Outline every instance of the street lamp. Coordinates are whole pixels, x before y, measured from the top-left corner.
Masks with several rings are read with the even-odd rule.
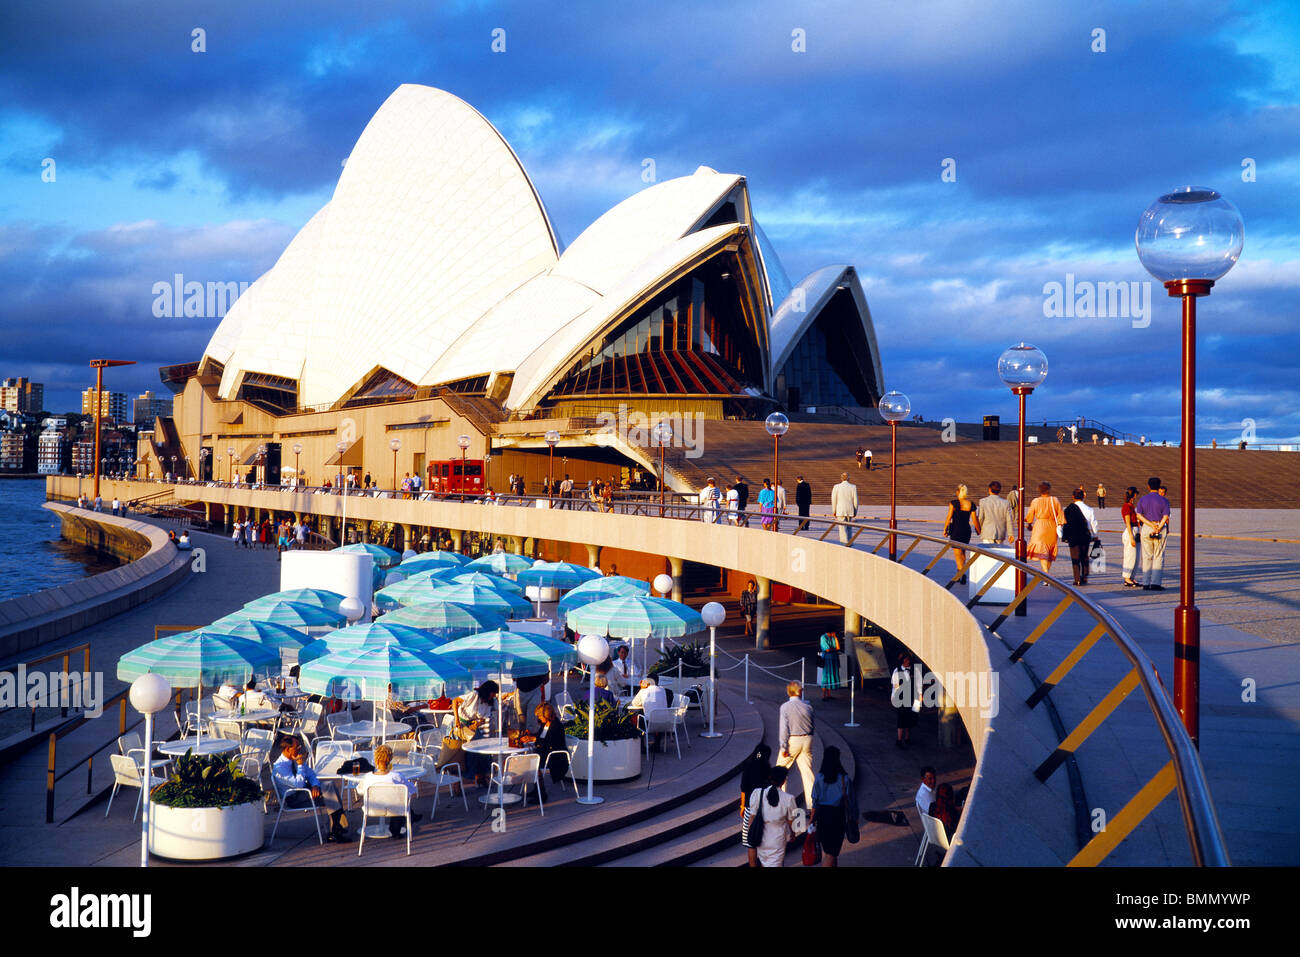
[[[141,826],[141,867],[148,867],[148,831],[151,814],[152,757],[153,725],[153,715],[164,709],[170,701],[172,690],[167,678],[154,673],[146,673],[135,680],[130,687],[129,699],[133,707],[145,716],[145,743],[142,766],[142,793],[141,802],[143,810]]]
[[[1024,499],[1026,492],[1026,396],[1045,380],[1049,368],[1045,355],[1033,345],[1022,342],[1004,351],[998,361],[998,372],[1001,379],[1018,398],[1019,412],[1018,443],[1018,462],[1015,557],[1020,562],[1026,561],[1026,545],[1024,535]],[[1017,567],[1015,579],[1016,595],[1025,589],[1026,579],[1023,569]],[[1028,600],[1020,602],[1015,611],[1016,616],[1026,616]]]
[[[725,607],[719,602],[708,602],[701,610],[701,615],[705,625],[710,628],[710,670],[709,693],[710,698],[709,713],[709,729],[700,736],[707,738],[714,738],[721,737],[722,733],[714,731],[714,714],[716,703],[715,676],[716,646],[716,629],[725,620],[726,614]]]
[[[465,499],[465,485],[467,484],[466,465],[466,454],[471,442],[470,435],[463,434],[458,437],[458,445],[462,453],[462,468],[460,476],[460,501],[463,503]]]
[[[664,515],[665,480],[664,461],[664,449],[672,441],[673,433],[671,426],[667,422],[661,421],[652,428],[651,435],[659,450],[659,471],[658,480],[659,486],[660,518]]]
[[[233,485],[233,472],[235,461],[235,449],[233,446],[229,446],[226,451],[229,458],[229,475],[228,484]]]
[[[396,480],[397,454],[401,447],[401,442],[400,438],[394,437],[389,444],[393,454],[393,483],[392,488],[396,491],[398,487]]]
[[[578,643],[577,650],[580,659],[590,667],[587,757],[587,794],[576,798],[577,803],[585,805],[593,805],[602,803],[604,799],[593,794],[594,769],[595,688],[595,667],[605,661],[609,656],[608,642],[604,636],[593,634],[583,635]]]
[[[1196,299],[1209,294],[1215,282],[1236,264],[1244,244],[1244,225],[1236,207],[1213,189],[1182,187],[1160,197],[1145,210],[1139,222],[1135,238],[1138,256],[1147,271],[1164,283],[1170,297],[1182,297],[1182,375],[1180,596],[1174,619],[1174,703],[1193,742],[1199,747],[1199,612],[1194,603],[1195,387]]]
[[[891,391],[880,398],[877,409],[882,418],[891,425],[891,453],[890,460],[891,476],[890,499],[890,519],[889,526],[891,530],[889,549],[889,559],[897,562],[896,521],[896,500],[897,424],[908,417],[911,411],[910,399],[899,391]]]
[[[295,457],[295,474],[294,484],[296,489],[302,485],[300,474],[300,457],[303,447],[301,443],[295,443],[292,447]]]
[[[780,412],[773,412],[765,419],[765,428],[769,435],[773,436],[774,442],[773,489],[773,519],[770,528],[775,531],[779,529],[779,497],[780,482],[779,475],[779,439],[788,431],[789,421],[786,415]]]
[[[560,436],[557,430],[548,430],[543,437],[548,446],[548,480],[547,484],[548,502],[548,508],[552,506],[552,492],[554,484],[553,475],[553,463],[554,447],[560,440]]]

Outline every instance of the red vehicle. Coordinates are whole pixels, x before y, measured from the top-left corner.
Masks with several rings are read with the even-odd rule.
[[[464,461],[457,459],[429,462],[427,466],[427,490],[444,495],[463,493],[468,496],[481,496],[484,492],[484,460],[468,459]]]

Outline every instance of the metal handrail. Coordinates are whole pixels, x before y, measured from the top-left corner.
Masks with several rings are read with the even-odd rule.
[[[83,674],[90,674],[90,643],[83,643],[63,650],[45,655],[38,658],[0,668],[0,672],[15,671],[20,668],[27,670],[33,666],[57,659],[62,659],[62,673],[67,676],[70,672],[71,655],[81,650],[83,658]],[[65,719],[68,715],[66,686],[60,696],[60,716]],[[30,722],[30,731],[35,732],[37,707],[33,702],[30,706],[31,715]],[[19,689],[21,696],[26,689]],[[12,707],[23,707],[20,703]]]

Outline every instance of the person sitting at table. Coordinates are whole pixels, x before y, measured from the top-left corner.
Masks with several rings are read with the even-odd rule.
[[[257,689],[255,680],[249,680],[241,693],[242,701],[246,711],[252,711],[267,708],[275,708],[275,703],[261,691]]]
[[[623,645],[618,648],[616,656],[612,662],[609,676],[614,687],[620,695],[630,693],[638,672],[637,668],[630,658],[628,645]]]
[[[490,728],[499,688],[495,681],[487,680],[469,694],[453,699],[452,706],[455,736],[464,743],[479,737],[479,733]],[[487,755],[468,752],[464,756],[466,765],[463,770],[466,775],[473,773],[477,785],[486,787],[486,778],[492,759]]]
[[[640,682],[640,690],[631,703],[628,709],[640,709],[643,714],[648,714],[654,711],[668,707],[668,700],[665,690],[658,686],[657,678],[653,676],[648,676]],[[650,750],[655,751],[661,750],[664,737],[664,733],[657,733],[654,738]]]
[[[594,696],[596,704],[607,703],[611,705],[618,705],[614,695],[609,689],[609,685],[608,678],[604,675],[597,675],[594,680],[595,684],[595,692]]]
[[[312,799],[330,808],[331,828],[328,840],[338,842],[346,842],[352,839],[348,831],[348,823],[336,784],[329,794],[322,793],[321,783],[310,763],[301,740],[289,737],[280,756],[273,765],[272,771],[278,790],[282,794],[292,788],[308,788]],[[311,802],[303,793],[292,793],[284,799],[286,809],[299,809],[311,806]]]
[[[370,786],[377,784],[401,784],[413,795],[417,792],[414,783],[405,779],[401,773],[392,769],[393,751],[386,745],[382,744],[375,748],[373,755],[376,770],[365,775],[356,785],[357,793],[363,797]],[[390,834],[394,839],[402,836],[405,831],[405,822],[403,818],[391,817],[389,823]],[[411,817],[412,825],[422,819],[422,815],[412,812]]]
[[[232,683],[228,681],[222,684],[214,696],[214,702],[219,708],[224,706],[234,710],[238,710],[238,700],[243,692]]]
[[[544,702],[536,707],[534,714],[539,723],[536,733],[535,749],[541,759],[541,767],[549,767],[552,783],[558,787],[569,771],[569,762],[564,727],[560,716],[552,703]],[[548,764],[548,758],[551,753],[563,754],[563,758],[558,758]],[[547,800],[545,786],[540,789],[543,802]]]

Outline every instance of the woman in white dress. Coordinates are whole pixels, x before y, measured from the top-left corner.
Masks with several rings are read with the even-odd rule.
[[[764,824],[762,838],[758,848],[749,848],[749,866],[754,867],[783,867],[787,846],[793,835],[793,824],[800,813],[794,796],[781,789],[789,772],[787,768],[778,766],[771,769],[769,786],[755,789],[747,800],[747,817],[761,809]]]

